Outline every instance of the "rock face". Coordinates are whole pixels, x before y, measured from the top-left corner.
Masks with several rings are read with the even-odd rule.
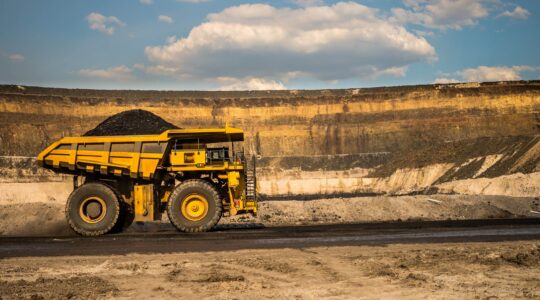
[[[231,125],[246,130],[245,152],[259,154],[260,191],[270,197],[317,197],[322,195],[401,194],[440,191],[467,193],[478,193],[479,189],[466,189],[462,181],[500,177],[516,173],[531,174],[540,171],[540,81],[435,85],[338,90],[294,91],[197,92],[80,90],[27,87],[23,90],[15,86],[0,86],[0,156],[35,156],[41,149],[62,136],[81,135],[114,114],[133,109],[144,109],[178,126],[185,128]],[[460,186],[453,188],[451,184],[459,181]],[[13,180],[19,180],[29,172],[24,173]],[[3,170],[0,174],[14,174]]]

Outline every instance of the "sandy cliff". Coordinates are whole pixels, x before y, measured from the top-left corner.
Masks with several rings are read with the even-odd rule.
[[[402,194],[436,192],[472,194],[503,190],[509,195],[530,196],[538,192],[538,173],[540,169],[540,81],[472,84],[456,84],[338,90],[295,91],[206,92],[128,91],[86,90],[7,86],[0,86],[0,156],[33,156],[50,143],[64,135],[79,135],[92,128],[112,114],[135,108],[148,110],[181,127],[223,126],[225,122],[247,130],[246,152],[259,154],[260,191],[268,197],[316,197],[324,195]],[[31,159],[19,158],[0,158],[0,175],[2,181],[58,180],[58,178],[33,167]],[[515,175],[526,183],[509,188],[496,187]],[[492,187],[480,188],[477,184],[485,187],[487,181]]]

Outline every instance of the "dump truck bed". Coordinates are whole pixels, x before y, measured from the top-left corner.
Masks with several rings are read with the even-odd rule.
[[[243,131],[235,128],[227,127],[223,128],[201,129],[180,129],[168,130],[158,135],[105,136],[64,137],[48,147],[37,156],[38,165],[58,172],[72,174],[95,174],[119,176],[128,176],[135,178],[148,180],[152,179],[157,169],[161,164],[171,139],[197,139],[202,143],[234,141],[243,141]]]

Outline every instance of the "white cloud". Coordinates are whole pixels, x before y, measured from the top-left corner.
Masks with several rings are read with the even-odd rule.
[[[158,18],[158,21],[165,23],[172,24],[174,22],[172,18],[169,16],[164,15],[160,15]]]
[[[133,67],[134,69],[153,75],[168,76],[181,78],[181,76],[178,76],[177,71],[178,73],[178,69],[173,67],[169,67],[160,65],[151,66],[147,66],[143,64],[134,64]]]
[[[521,72],[532,72],[540,69],[540,68],[536,67],[528,66],[510,66],[512,67],[502,66],[493,67],[485,66],[480,66],[476,68],[463,69],[465,70],[457,72],[465,81],[473,82],[494,81],[504,81],[521,80]]]
[[[118,66],[105,69],[82,69],[78,72],[80,76],[95,78],[111,80],[124,81],[130,80],[134,78],[133,74],[131,69],[123,65]]]
[[[292,0],[291,2],[299,6],[303,7],[320,6],[324,5],[324,1],[322,0]]]
[[[516,6],[514,10],[512,11],[505,11],[502,13],[497,16],[499,17],[508,17],[516,19],[526,19],[530,16],[530,12],[520,6]]]
[[[414,32],[419,36],[425,37],[428,36],[433,36],[435,35],[434,32],[430,31],[415,30]]]
[[[459,80],[452,78],[440,77],[442,78],[436,78],[434,82],[432,83],[437,84],[443,84],[454,83],[458,83],[459,81]]]
[[[208,2],[211,0],[176,0],[177,2],[190,3],[195,3],[193,4],[202,3]]]
[[[273,90],[284,90],[287,88],[280,82],[279,82],[262,78],[246,78],[242,79],[232,78],[218,78],[218,80],[221,84],[220,90]]]
[[[152,0],[139,0],[139,1],[141,4],[150,5],[154,3],[154,1]]]
[[[392,67],[374,72],[374,78],[386,75],[390,75],[396,77],[403,77],[405,76],[407,71],[407,67],[405,66],[403,67]]]
[[[278,8],[264,4],[247,4],[231,7],[207,17],[207,21],[193,28],[187,37],[168,41],[164,46],[146,47],[145,52],[149,60],[157,66],[164,66],[178,69],[177,76],[189,76],[193,78],[208,79],[224,77],[241,79],[248,78],[262,78],[276,82],[285,81],[292,74],[329,81],[351,78],[371,78],[375,76],[403,76],[407,65],[417,62],[435,60],[436,56],[435,50],[424,38],[407,31],[404,27],[377,16],[377,10],[352,2],[342,2],[331,6],[299,8]]]
[[[22,55],[17,53],[13,53],[15,54],[12,54],[8,56],[9,60],[11,60],[13,62],[23,62],[25,59],[26,58]]]
[[[476,25],[478,20],[488,15],[488,10],[483,4],[481,0],[404,0],[405,5],[410,9],[396,8],[392,9],[393,16],[393,20],[400,23],[410,23],[422,25],[429,28],[446,29],[462,29],[463,27]]]
[[[126,25],[117,18],[118,17],[112,16],[105,16],[99,13],[94,12],[90,14],[86,17],[88,22],[89,26],[92,30],[96,30],[109,35],[113,34],[117,26],[124,26]]]
[[[168,36],[166,40],[168,44],[171,44],[177,41],[177,37],[173,35],[174,36]]]
[[[441,74],[443,77],[436,78],[433,83],[437,83],[441,84],[446,83],[469,82],[483,82],[506,81],[522,80],[522,72],[531,72],[540,71],[540,67],[520,65],[522,66],[479,66],[475,68],[469,68],[458,71],[452,74]],[[462,78],[459,80],[449,76]]]

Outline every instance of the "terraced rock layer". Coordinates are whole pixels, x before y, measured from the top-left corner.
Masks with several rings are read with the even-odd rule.
[[[232,92],[114,91],[42,88],[34,87],[0,86],[0,156],[35,156],[41,149],[62,136],[83,134],[113,114],[132,109],[145,109],[182,128],[231,125],[242,128],[247,132],[246,152],[259,154],[260,191],[270,197],[315,197],[319,195],[403,194],[434,191],[444,184],[444,191],[457,191],[448,183],[489,178],[504,181],[504,176],[519,173],[527,175],[540,172],[540,81],[434,85],[337,90],[295,91],[260,91]],[[5,180],[18,181],[32,175],[4,170],[1,174],[18,174]],[[6,165],[14,164],[0,162],[0,170]],[[526,187],[530,192],[536,187]]]

